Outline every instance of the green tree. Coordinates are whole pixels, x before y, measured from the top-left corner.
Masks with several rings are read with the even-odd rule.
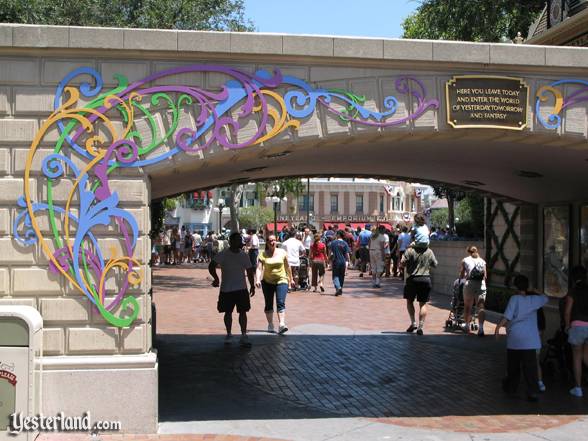
[[[267,224],[273,222],[273,211],[270,207],[255,206],[247,207],[240,209],[239,214],[239,221],[242,228],[248,229],[252,228],[258,230]]]
[[[14,23],[81,26],[95,26],[166,29],[232,31],[253,31],[254,27],[252,21],[245,18],[243,0],[77,0],[0,0],[0,22]]]
[[[403,37],[417,39],[433,39],[471,41],[498,42],[504,37],[511,39],[520,31],[524,36],[535,19],[545,6],[545,0],[420,0],[419,5],[415,12],[404,20],[402,25],[404,32]]]

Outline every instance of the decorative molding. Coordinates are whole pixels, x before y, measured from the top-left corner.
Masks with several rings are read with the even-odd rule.
[[[156,164],[182,153],[193,153],[206,150],[212,145],[219,145],[226,149],[240,149],[258,145],[273,138],[285,130],[298,128],[304,119],[321,107],[344,122],[377,127],[391,127],[418,119],[427,111],[440,107],[437,99],[428,99],[423,83],[410,76],[399,77],[395,82],[396,92],[413,97],[414,110],[406,116],[397,116],[398,99],[391,95],[384,98],[381,113],[362,107],[366,99],[346,90],[317,88],[299,78],[283,75],[279,69],[258,71],[252,74],[225,66],[207,65],[192,65],[157,72],[131,84],[124,75],[115,75],[118,85],[106,90],[100,73],[89,67],[76,68],[59,83],[53,101],[54,111],[40,128],[29,150],[24,173],[24,195],[18,199],[19,213],[15,218],[13,229],[15,237],[25,246],[39,245],[49,261],[50,271],[65,278],[77,291],[86,296],[109,324],[119,327],[128,327],[136,320],[140,308],[136,298],[126,295],[128,287],[141,284],[140,263],[134,256],[138,241],[138,226],[132,215],[119,206],[119,194],[111,188],[110,175],[117,169],[144,167]],[[47,134],[56,128],[60,135],[51,154],[42,159],[42,173],[47,182],[47,201],[36,201],[30,183],[32,165]],[[152,85],[155,81],[187,73],[221,74],[230,78],[218,91],[185,85]],[[95,234],[96,228],[106,226],[115,227],[120,235],[123,255],[117,255],[116,250],[102,250]],[[53,196],[56,184],[67,178],[73,183],[64,206],[59,205]],[[113,300],[106,301],[106,281],[109,277],[123,281]],[[196,113],[194,127],[181,127],[182,111],[187,109]],[[51,237],[44,237],[39,226],[40,216],[49,218]],[[149,127],[150,141],[136,126],[138,119]],[[247,132],[246,125],[252,117],[259,123],[254,133]],[[168,125],[164,130],[157,122],[157,113],[165,115]],[[80,203],[76,214],[73,209],[75,195]],[[119,316],[112,312],[120,306]],[[122,121],[122,128],[117,127],[117,121]],[[79,87],[72,83],[81,80]],[[239,141],[239,133],[246,138]]]

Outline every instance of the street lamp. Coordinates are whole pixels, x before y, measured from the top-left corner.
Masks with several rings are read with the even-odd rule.
[[[274,236],[277,236],[277,215],[278,209],[280,202],[281,201],[279,197],[274,195],[275,196],[267,197],[266,200],[266,206],[273,202],[274,220],[274,225],[273,232]]]
[[[226,205],[225,204],[225,200],[221,198],[219,198],[217,202],[218,211],[219,215],[218,226],[218,232],[219,236],[221,234],[222,226],[222,212]]]

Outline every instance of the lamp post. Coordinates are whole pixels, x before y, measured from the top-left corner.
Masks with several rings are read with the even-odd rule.
[[[225,204],[225,200],[221,198],[219,198],[217,202],[218,211],[219,215],[218,226],[218,232],[219,236],[221,234],[222,226],[222,212],[226,205]]]

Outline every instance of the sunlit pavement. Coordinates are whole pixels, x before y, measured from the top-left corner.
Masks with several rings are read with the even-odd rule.
[[[369,278],[358,278],[358,271],[349,271],[343,297],[335,297],[328,271],[326,293],[292,292],[286,298],[288,333],[283,336],[267,333],[261,291],[254,296],[249,318],[251,349],[240,348],[236,337],[230,345],[224,344],[224,327],[221,314],[216,311],[218,289],[212,288],[205,266],[184,265],[154,268],[154,301],[157,307],[157,348],[159,352],[160,434],[151,436],[102,436],[102,440],[200,440],[229,441],[280,439],[308,441],[321,440],[535,440],[540,439],[558,441],[583,439],[588,428],[588,398],[578,399],[567,395],[568,385],[555,378],[546,378],[547,390],[538,404],[526,402],[522,384],[519,398],[504,397],[499,385],[505,369],[505,338],[467,336],[444,332],[443,326],[448,314],[449,294],[438,293],[433,296],[423,337],[404,332],[409,324],[402,295],[402,282],[397,279],[384,279],[381,289],[372,288]],[[236,313],[232,332],[239,333]],[[494,325],[489,323],[486,333],[493,334]]]

